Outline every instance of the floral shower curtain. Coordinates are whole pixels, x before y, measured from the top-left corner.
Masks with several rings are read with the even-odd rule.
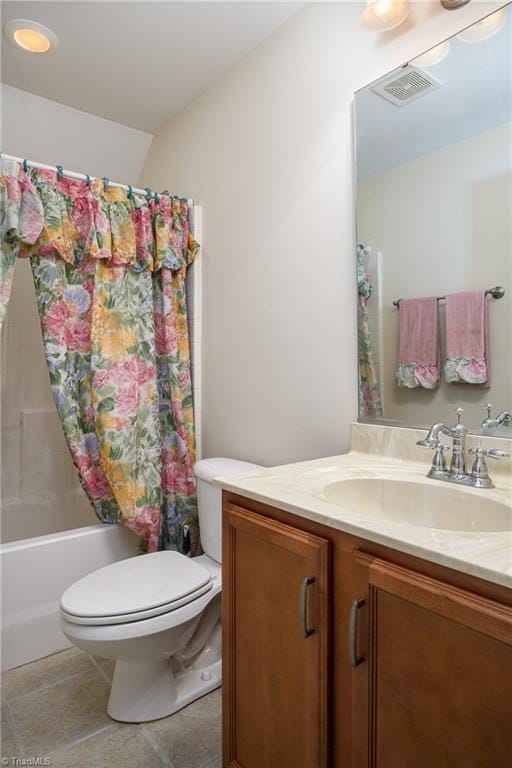
[[[357,254],[358,309],[358,359],[359,381],[359,416],[364,417],[378,417],[383,415],[379,385],[374,362],[370,333],[367,305],[373,294],[373,287],[364,262],[364,248],[358,245]]]
[[[51,171],[26,171],[16,164],[0,177],[8,219],[2,212],[2,245],[9,245],[2,256],[3,280],[2,307],[6,307],[16,255],[30,257],[51,384],[57,410],[83,487],[102,522],[122,522],[142,537],[149,551],[165,548],[195,554],[200,546],[193,469],[195,448],[185,287],[186,272],[199,247],[189,233],[187,203],[165,194],[151,201],[95,180],[91,184],[62,177]]]
[[[25,174],[20,173],[20,166],[15,162],[0,158],[0,330],[4,320],[10,296],[15,264],[19,251],[21,241],[32,245],[37,239],[41,230],[43,221],[43,208],[29,177]]]

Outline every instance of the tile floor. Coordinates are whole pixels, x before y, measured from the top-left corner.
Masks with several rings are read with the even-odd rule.
[[[142,725],[119,724],[111,720],[105,712],[113,663],[108,660],[94,658],[76,648],[72,648],[2,674],[1,766],[36,764],[47,765],[56,768],[221,768],[221,701],[220,690],[215,691],[170,717]],[[15,761],[13,758],[49,758],[47,762]]]

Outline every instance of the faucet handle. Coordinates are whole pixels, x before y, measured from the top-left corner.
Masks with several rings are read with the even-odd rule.
[[[444,477],[447,473],[447,465],[444,451],[448,450],[450,447],[439,442],[438,445],[430,446],[435,452],[430,471],[427,476],[437,479]]]
[[[485,449],[479,447],[470,449],[471,453],[475,454],[475,458],[471,472],[471,483],[474,488],[495,488],[494,484],[490,478],[488,473],[488,469],[486,461],[486,457],[497,459],[509,457],[511,455],[504,451],[497,449]]]
[[[460,406],[458,406],[455,410],[455,412],[457,416],[457,424],[460,424],[461,417],[464,412],[464,409]]]
[[[470,448],[468,452],[475,454],[477,458],[487,457],[495,459],[510,458],[510,454],[502,450],[498,449],[484,449],[480,447],[475,448]]]
[[[510,458],[511,454],[499,449],[489,449],[487,452],[487,457],[495,459]]]

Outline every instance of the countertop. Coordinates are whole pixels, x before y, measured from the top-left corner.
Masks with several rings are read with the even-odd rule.
[[[507,587],[512,589],[512,531],[462,531],[422,527],[405,522],[394,522],[357,515],[347,507],[327,501],[321,492],[327,482],[359,478],[384,478],[424,484],[426,488],[441,486],[476,497],[493,499],[509,507],[512,530],[512,480],[509,461],[496,472],[494,461],[488,469],[497,488],[491,489],[462,488],[426,477],[432,453],[416,449],[415,442],[424,433],[411,429],[355,424],[352,428],[351,452],[342,455],[257,470],[243,475],[215,478],[214,483],[221,488],[319,523],[371,541]],[[510,449],[510,441],[488,438],[473,438],[475,442]]]

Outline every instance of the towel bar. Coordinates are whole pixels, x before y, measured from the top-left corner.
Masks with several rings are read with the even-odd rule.
[[[501,299],[505,294],[505,289],[501,286],[496,286],[492,288],[485,291],[485,295],[491,295],[495,299]],[[398,307],[402,299],[398,299],[393,301],[393,305]],[[445,300],[446,296],[440,296],[436,298],[439,301]]]

